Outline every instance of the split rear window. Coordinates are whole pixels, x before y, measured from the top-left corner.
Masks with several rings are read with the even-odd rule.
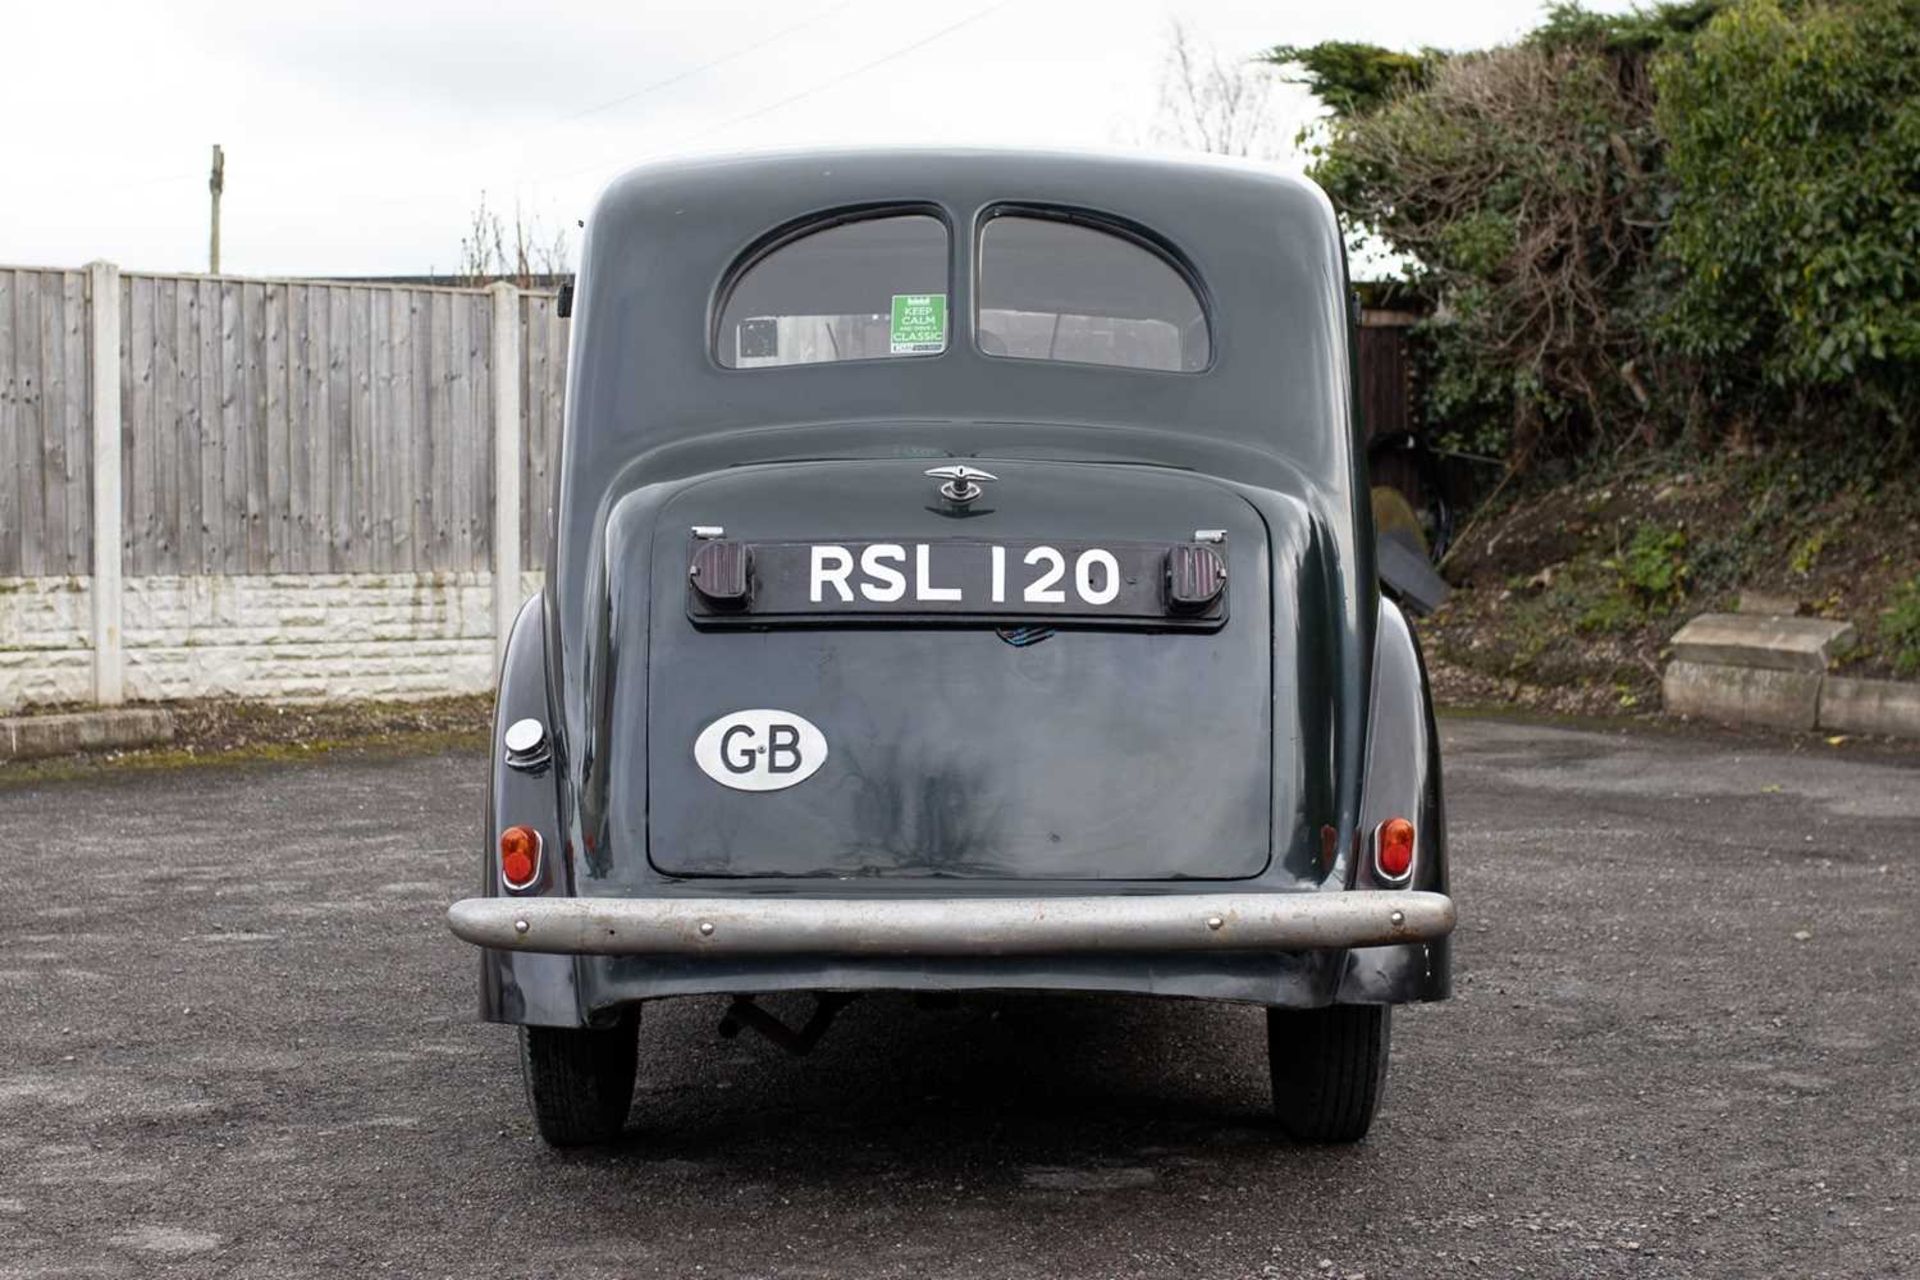
[[[1161,251],[1130,235],[1076,220],[1009,211],[988,216],[978,237],[974,337],[978,350],[989,357],[1185,372],[1204,370],[1212,355],[1205,308],[1189,278]],[[714,354],[725,367],[744,369],[844,361],[938,356],[948,350],[950,245],[947,225],[934,215],[914,212],[864,217],[805,233],[766,252],[740,271],[722,306]]]

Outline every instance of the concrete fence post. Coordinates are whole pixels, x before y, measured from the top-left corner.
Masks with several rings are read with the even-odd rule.
[[[496,660],[504,656],[511,627],[520,605],[521,547],[520,507],[523,444],[521,420],[521,342],[519,292],[512,284],[498,282],[488,287],[492,300],[492,340],[491,361],[494,449],[492,544],[493,618]]]
[[[123,526],[119,271],[116,265],[99,260],[88,265],[88,305],[91,333],[89,366],[92,463],[92,612],[93,698],[98,705],[115,706],[124,702],[124,659],[122,625],[122,548]]]

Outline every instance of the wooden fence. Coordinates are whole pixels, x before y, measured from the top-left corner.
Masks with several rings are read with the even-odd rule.
[[[130,274],[117,277],[122,568],[133,576],[475,571],[493,564],[495,296],[488,290]],[[91,279],[88,271],[0,268],[0,578],[92,573]],[[516,316],[521,470],[517,504],[521,562],[537,567],[544,560],[550,448],[559,436],[567,334],[551,293],[528,291],[510,300]]]
[[[1405,312],[1371,309],[1363,312],[1357,335],[1356,407],[1368,438],[1402,434],[1418,429],[1413,404],[1413,365],[1408,333],[1419,317]]]
[[[477,571],[492,565],[494,477],[494,300],[487,290],[130,273],[118,278],[122,571],[132,576]],[[90,274],[82,270],[0,268],[0,577],[89,575],[92,561]],[[567,334],[553,292],[520,290],[517,294],[521,479],[517,497],[521,564],[544,563],[551,459],[561,420]],[[1371,436],[1412,429],[1405,316],[1369,311],[1360,332],[1357,396]]]
[[[92,550],[90,380],[86,273],[60,270],[0,270],[0,576],[80,575],[90,572]]]
[[[570,322],[559,317],[556,293],[527,291],[520,294],[521,417],[524,443],[524,478],[520,488],[523,548],[522,563],[530,568],[545,566],[553,473],[561,432]]]
[[[1371,484],[1397,489],[1416,512],[1427,505],[1426,482],[1413,452],[1397,447],[1375,447],[1376,442],[1403,440],[1420,429],[1414,407],[1414,369],[1409,334],[1418,317],[1402,311],[1371,309],[1363,311],[1357,337],[1355,393],[1357,412],[1369,446]]]
[[[12,678],[15,701],[76,699],[70,657],[84,652],[91,699],[109,705],[126,697],[128,580],[134,584],[140,695],[199,689],[196,676],[168,677],[163,660],[198,672],[196,656],[270,636],[313,646],[311,591],[406,591],[421,576],[490,598],[488,637],[501,646],[525,589],[520,568],[544,564],[553,449],[559,440],[568,335],[553,292],[142,274],[95,262],[83,270],[0,268],[0,581],[0,685]],[[1369,313],[1361,329],[1359,385],[1363,416],[1376,435],[1408,428],[1409,374],[1402,317]],[[416,620],[380,625],[403,634]]]

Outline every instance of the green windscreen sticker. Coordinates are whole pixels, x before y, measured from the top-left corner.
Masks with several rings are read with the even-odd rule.
[[[946,294],[909,294],[891,296],[890,353],[894,355],[939,353],[944,351],[946,344]]]

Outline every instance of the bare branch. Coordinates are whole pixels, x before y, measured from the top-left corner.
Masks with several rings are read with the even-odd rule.
[[[1274,69],[1262,63],[1225,61],[1216,50],[1199,46],[1183,22],[1170,22],[1161,76],[1159,121],[1154,132],[1160,141],[1201,151],[1232,156],[1269,156],[1275,151],[1271,99],[1276,79]]]
[[[563,226],[547,232],[537,216],[529,217],[516,205],[511,229],[482,192],[461,241],[456,275],[465,284],[479,286],[502,280],[526,288],[571,271],[571,255],[567,228]]]
[[[1645,137],[1652,104],[1644,77],[1621,76],[1602,54],[1523,45],[1447,59],[1428,80],[1372,113],[1330,125],[1345,206],[1418,263],[1417,270],[1440,290],[1449,343],[1475,365],[1521,389],[1515,400],[1511,442],[1516,463],[1541,450],[1550,431],[1556,451],[1620,434],[1647,398],[1646,379],[1658,372],[1648,335],[1621,298],[1652,259],[1654,185],[1632,139]]]

